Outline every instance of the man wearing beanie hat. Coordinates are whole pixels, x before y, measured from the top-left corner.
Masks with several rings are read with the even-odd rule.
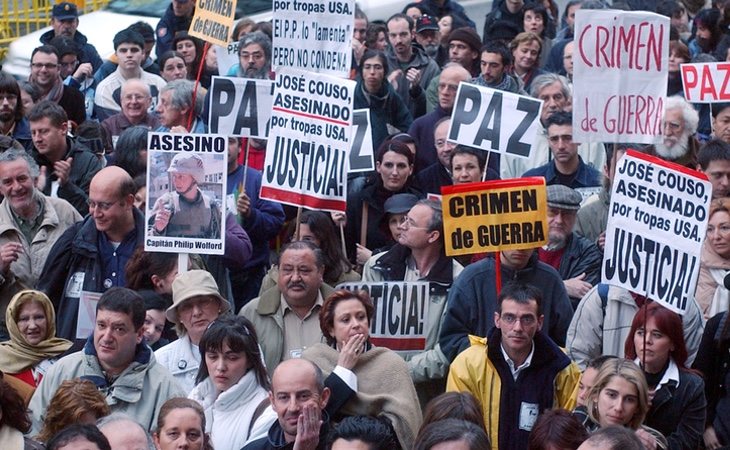
[[[79,60],[82,63],[91,63],[95,72],[101,66],[103,62],[94,46],[88,42],[87,37],[78,31],[79,17],[77,6],[69,2],[63,2],[54,5],[52,9],[51,22],[52,29],[42,34],[39,41],[44,45],[49,44],[54,37],[62,35],[71,38],[80,47]]]
[[[230,303],[220,295],[218,287],[212,275],[207,270],[191,270],[177,275],[172,284],[173,305],[166,310],[166,318],[174,324],[179,339],[161,348],[155,352],[155,356],[160,364],[167,368],[178,383],[189,394],[195,385],[195,380],[201,360],[201,356],[198,347],[200,341],[209,324],[230,310]]]
[[[548,244],[538,250],[539,260],[553,267],[559,272],[572,303],[575,308],[586,293],[599,282],[602,258],[602,253],[597,245],[573,231],[582,199],[582,195],[569,187],[559,184],[547,186],[548,222]]]
[[[407,105],[414,119],[426,114],[426,96],[425,92],[430,82],[441,72],[435,61],[427,55],[425,51],[418,45],[414,45],[413,40],[415,32],[415,25],[412,18],[404,14],[399,13],[390,17],[386,23],[389,45],[385,52],[390,71],[386,76],[396,92]]]
[[[480,73],[479,54],[481,43],[478,35],[473,28],[465,27],[454,29],[449,35],[448,40],[449,61],[459,63],[469,71],[472,76],[476,76]]]

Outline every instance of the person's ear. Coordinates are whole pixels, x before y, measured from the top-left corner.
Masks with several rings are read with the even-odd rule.
[[[433,230],[432,232],[431,230],[428,240],[429,243],[433,243],[437,242],[440,237],[441,232],[437,230]]]
[[[140,344],[142,341],[144,337],[144,326],[142,326],[137,330],[136,343],[136,344]]]
[[[322,391],[321,395],[320,396],[320,407],[323,411],[327,405],[331,395],[331,390],[327,387],[325,387]]]
[[[544,315],[540,315],[537,321],[538,328],[536,329],[540,330],[542,329],[544,321]]]

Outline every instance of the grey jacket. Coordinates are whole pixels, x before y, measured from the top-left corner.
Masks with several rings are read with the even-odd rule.
[[[396,92],[407,105],[411,114],[414,119],[426,114],[426,92],[432,80],[440,74],[440,69],[435,61],[429,57],[421,47],[417,45],[412,45],[413,56],[406,69],[401,69],[401,65],[394,52],[392,47],[388,46],[385,53],[389,67],[389,71],[388,75],[395,70],[401,70],[402,72],[395,80],[397,84]],[[421,71],[421,77],[417,87],[411,88],[410,83],[407,79],[406,72],[411,68],[415,68]]]

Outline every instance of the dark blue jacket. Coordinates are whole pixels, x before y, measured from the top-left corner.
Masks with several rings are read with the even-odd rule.
[[[376,94],[370,94],[365,89],[362,79],[358,79],[355,90],[354,101],[354,109],[369,109],[372,133],[373,148],[376,153],[379,146],[386,138],[389,134],[387,125],[390,125],[404,132],[409,129],[413,121],[411,114],[407,106],[401,98],[393,89],[388,81],[384,80],[381,90]]]
[[[467,266],[455,281],[449,293],[448,301],[441,331],[439,342],[444,355],[451,361],[462,351],[469,346],[468,335],[486,336],[494,324],[494,314],[497,310],[497,291],[495,281],[495,260],[490,257]],[[538,287],[543,293],[542,309],[544,316],[543,330],[560,346],[564,345],[568,327],[572,318],[573,310],[560,275],[550,266],[539,261],[535,252],[524,269],[516,270],[501,266],[502,284],[516,280]]]
[[[78,54],[78,58],[81,63],[91,63],[94,71],[99,69],[103,62],[95,47],[90,43],[88,41],[87,37],[77,30],[74,35],[73,40],[80,49],[80,53]],[[50,43],[50,42],[55,36],[54,30],[49,30],[41,35],[40,42],[45,45]]]
[[[164,53],[169,50],[173,50],[172,44],[175,34],[180,31],[187,31],[189,28],[192,21],[192,14],[189,16],[179,17],[175,16],[171,2],[163,16],[158,23],[156,27],[156,54],[158,59]]]
[[[575,189],[579,188],[601,186],[602,176],[597,170],[585,164],[579,155],[579,166],[572,182],[568,187]],[[551,160],[546,164],[527,171],[523,174],[523,177],[541,176],[545,178],[547,185],[559,184],[558,174],[555,165],[555,161]]]
[[[33,147],[30,129],[29,122],[24,116],[20,121],[16,122],[12,137],[22,145],[29,152]]]
[[[417,149],[414,167],[415,174],[433,164],[438,162],[435,146],[434,137],[434,131],[436,123],[444,117],[450,116],[452,112],[444,110],[439,104],[435,110],[415,120],[408,130],[408,134],[415,140]]]

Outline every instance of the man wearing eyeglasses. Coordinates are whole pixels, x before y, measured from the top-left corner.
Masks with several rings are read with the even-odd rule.
[[[102,167],[100,160],[84,145],[68,136],[68,118],[65,111],[58,105],[50,101],[43,101],[35,105],[28,116],[33,144],[30,153],[34,158],[41,168],[38,185],[45,195],[65,199],[70,203],[82,214],[86,214],[88,210],[88,197],[89,185],[93,177]]]
[[[698,163],[697,159],[699,144],[695,136],[699,123],[699,115],[692,105],[680,97],[668,97],[664,103],[664,116],[662,122],[662,141],[645,149],[646,153],[656,156],[667,161],[676,163],[695,170]]]
[[[523,175],[524,177],[541,176],[545,178],[547,185],[560,184],[578,190],[585,198],[601,189],[601,174],[594,168],[586,164],[578,152],[578,144],[573,139],[572,113],[560,111],[553,114],[548,117],[545,123],[548,141],[552,158],[546,164],[527,171]]]
[[[482,406],[484,425],[491,439],[493,449],[514,450],[526,448],[529,435],[538,416],[542,411],[557,408],[572,410],[575,405],[573,392],[579,382],[580,372],[576,364],[542,331],[544,320],[542,309],[542,292],[537,287],[519,282],[510,282],[505,285],[497,300],[497,309],[493,314],[493,326],[486,338],[470,337],[471,345],[452,362],[447,381],[447,391],[468,392],[475,396]]]
[[[363,281],[428,281],[430,286],[429,301],[429,309],[424,332],[427,336],[425,350],[415,355],[405,356],[422,405],[426,404],[429,400],[442,392],[449,362],[441,351],[438,341],[441,320],[446,303],[447,292],[463,268],[456,260],[445,255],[443,247],[443,222],[441,204],[433,200],[420,200],[404,217],[398,228],[400,232],[397,243],[389,251],[372,256],[363,267]]]
[[[110,166],[99,171],[91,181],[86,219],[72,226],[54,245],[45,264],[38,287],[54,300],[57,313],[57,335],[73,341],[77,339],[77,322],[82,292],[104,292],[114,286],[125,286],[125,267],[135,250],[143,244],[145,227],[144,216],[134,205],[135,185],[130,175],[120,167]]]
[[[33,50],[31,58],[31,73],[29,81],[37,90],[42,100],[48,100],[56,103],[64,109],[69,119],[78,126],[86,120],[86,114],[84,96],[78,89],[64,85],[60,73],[60,63],[61,59],[57,49],[49,45],[43,45]]]

